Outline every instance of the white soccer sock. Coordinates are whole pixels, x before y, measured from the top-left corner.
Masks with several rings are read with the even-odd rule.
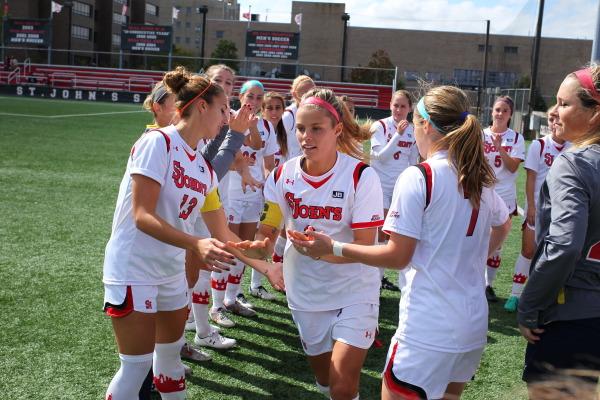
[[[185,374],[184,367],[181,361],[180,354],[181,349],[185,342],[184,336],[175,342],[169,343],[156,343],[153,363],[154,383],[160,393],[162,399],[169,400],[184,400],[186,396]]]
[[[250,284],[251,289],[256,289],[260,286],[262,285],[262,279],[264,276],[263,274],[254,269],[252,269],[251,278],[251,286]]]
[[[385,268],[378,268],[380,277],[380,282],[383,278],[385,273]]]
[[[328,396],[330,395],[330,387],[328,386],[324,386],[318,383],[320,382],[316,381],[315,380],[315,384],[318,390],[325,395]]]
[[[210,332],[210,326],[208,322],[208,310],[210,298],[210,291],[209,291],[211,276],[209,271],[200,271],[200,274],[192,292],[192,307],[194,319],[195,320],[196,332],[199,337],[206,337]]]
[[[528,279],[531,260],[525,257],[520,253],[516,261],[514,269],[513,282],[511,291],[511,295],[519,298],[523,290],[526,280]]]
[[[106,397],[115,400],[124,400],[137,399],[141,387],[152,366],[153,353],[141,355],[131,355],[119,354],[121,364],[120,368],[114,376],[107,390]]]
[[[228,272],[211,272],[211,289],[213,302],[212,307],[213,310],[219,309],[224,307],[224,301],[227,283]]]
[[[501,249],[497,249],[491,256],[487,261],[486,270],[486,286],[493,286],[501,261]]]
[[[236,260],[236,264],[231,266],[230,267],[225,294],[224,305],[231,305],[235,303],[245,266],[243,262],[237,259]]]

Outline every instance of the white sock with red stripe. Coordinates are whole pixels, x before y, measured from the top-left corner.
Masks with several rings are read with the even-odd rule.
[[[195,320],[196,332],[199,337],[207,337],[210,333],[210,326],[208,322],[208,312],[210,297],[210,291],[211,273],[208,271],[201,271],[192,292],[192,307],[194,319]]]
[[[137,399],[141,387],[152,366],[153,353],[141,355],[131,355],[119,354],[121,364],[120,368],[114,376],[107,390],[106,397],[107,400],[124,400]]]
[[[184,400],[186,397],[185,374],[184,367],[181,361],[180,354],[181,349],[185,342],[184,336],[175,342],[169,343],[157,343],[155,347],[153,364],[154,382],[156,388],[160,393],[163,400]],[[137,392],[136,395],[130,398],[137,398]]]
[[[264,276],[263,274],[254,269],[252,269],[251,276],[251,286],[250,284],[251,289],[256,289],[260,286],[262,285],[262,280]]]
[[[281,236],[278,236],[275,242],[274,249],[274,251],[272,257],[273,262],[282,262],[286,244],[287,243],[287,239]]]
[[[516,297],[520,297],[524,287],[526,281],[529,275],[529,271],[531,263],[531,259],[526,258],[520,253],[516,261],[514,269],[513,282],[511,291],[511,295]]]
[[[491,257],[487,259],[486,274],[485,276],[486,280],[486,286],[493,286],[501,261],[501,248],[493,253]]]
[[[236,259],[236,264],[231,266],[230,267],[225,294],[224,305],[231,305],[235,303],[245,266],[243,262]]]
[[[227,283],[227,279],[229,272],[211,272],[211,289],[213,302],[212,307],[213,310],[219,309],[224,307],[224,301]]]

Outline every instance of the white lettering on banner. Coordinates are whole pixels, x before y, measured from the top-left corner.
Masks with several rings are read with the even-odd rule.
[[[135,103],[139,103],[140,101],[140,95],[138,94],[134,94],[133,99],[133,100]]]
[[[78,100],[82,100],[83,98],[83,94],[81,90],[77,90],[76,92],[75,90],[75,99]]]
[[[118,100],[118,93],[114,92],[111,94],[111,98],[113,102],[117,102]]]
[[[36,88],[34,87],[29,87],[30,96],[34,96],[35,94],[35,92]]]
[[[66,90],[66,89],[62,91],[62,98],[65,99],[69,99],[70,95],[70,94],[69,90]]]
[[[88,94],[88,100],[95,101],[96,101],[96,91],[90,91]]]
[[[20,86],[18,86],[16,91],[17,95],[22,96],[23,94],[23,88]]]
[[[52,98],[55,98],[57,94],[57,93],[56,89],[52,89],[52,93],[51,91],[50,96]]]

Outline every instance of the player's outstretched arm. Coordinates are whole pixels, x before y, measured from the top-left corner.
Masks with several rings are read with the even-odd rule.
[[[132,177],[132,203],[134,220],[137,228],[143,232],[165,243],[194,252],[200,259],[203,263],[210,264],[217,262],[228,264],[235,264],[233,256],[227,252],[223,243],[215,239],[203,239],[190,235],[175,228],[164,220],[155,211],[160,191],[160,184],[152,179],[143,175],[135,174]]]

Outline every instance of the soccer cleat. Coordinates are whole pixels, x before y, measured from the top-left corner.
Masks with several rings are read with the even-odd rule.
[[[271,301],[275,299],[274,295],[268,292],[262,285],[255,289],[251,288],[250,293],[252,296],[263,299],[264,300]]]
[[[185,343],[180,352],[181,358],[185,360],[197,362],[208,361],[212,359],[212,356],[209,354],[191,346],[187,343]]]
[[[209,311],[209,315],[212,321],[216,323],[218,325],[226,328],[230,328],[234,326],[235,326],[235,322],[230,319],[226,314],[224,309],[222,308],[217,308],[219,309]]]
[[[400,290],[397,285],[394,284],[390,281],[384,276],[381,281],[381,288],[385,290],[396,291],[400,291]]]
[[[227,338],[223,336],[217,331],[212,331],[209,335],[203,338],[198,337],[196,334],[194,338],[194,343],[198,346],[211,347],[217,349],[228,349],[234,347],[237,343],[235,339]]]
[[[247,308],[253,309],[254,306],[248,301],[243,293],[239,293],[236,297],[236,301],[242,305]]]
[[[493,288],[490,286],[486,286],[485,292],[486,298],[488,302],[494,303],[498,302],[498,299]]]
[[[258,314],[254,310],[243,305],[238,301],[236,299],[236,302],[231,305],[225,305],[226,310],[235,314],[238,315],[246,317],[254,317]]]
[[[518,297],[514,296],[511,295],[507,300],[504,306],[504,309],[509,312],[516,312],[518,307],[519,299]]]

